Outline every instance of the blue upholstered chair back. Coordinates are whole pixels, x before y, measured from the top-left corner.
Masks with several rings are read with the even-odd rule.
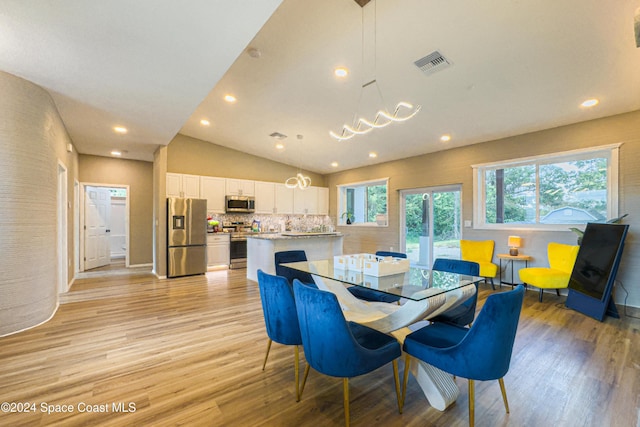
[[[291,285],[286,278],[268,274],[259,269],[258,272],[258,281],[267,333],[270,339],[278,343],[286,345],[301,345],[302,341],[300,331],[293,292]]]
[[[525,292],[523,285],[519,285],[514,290],[490,295],[482,308],[468,334],[459,345],[459,352],[466,356],[459,376],[483,381],[502,378],[508,372],[514,343]]]
[[[471,324],[474,321],[477,302],[478,282],[475,282],[476,294],[469,298],[457,307],[454,308],[449,311],[430,319],[433,322],[445,322],[463,326]],[[473,276],[479,276],[479,264],[475,262],[452,259],[439,258],[434,261],[432,268],[434,270]]]
[[[434,262],[432,269],[433,270],[455,273],[474,276],[479,276],[479,264],[475,262],[459,260],[455,259],[437,258]]]
[[[384,257],[391,256],[397,258],[407,258],[407,254],[398,252],[382,251],[378,251],[374,254],[377,256]]]
[[[292,284],[294,279],[298,279],[304,283],[315,283],[311,275],[308,273],[297,271],[280,265],[280,264],[294,262],[307,261],[305,250],[292,250],[290,251],[275,252],[275,265],[276,275],[286,277],[290,284]]]
[[[345,378],[353,377],[367,373],[400,356],[400,346],[396,339],[390,336],[355,323],[346,321],[336,296],[332,293],[310,287],[294,279],[294,292],[305,356],[310,366],[319,372],[326,375]]]
[[[472,326],[459,343],[451,347],[427,350],[422,356],[411,351],[409,353],[441,369],[454,375],[470,379],[482,381],[500,379],[508,372],[519,319],[525,291],[523,285],[518,285],[514,290],[490,295]],[[428,325],[425,329],[432,327]]]
[[[400,300],[399,296],[392,295],[379,292],[378,291],[356,286],[352,286],[347,288],[350,293],[356,297],[365,301],[376,302],[396,303]],[[407,258],[406,254],[397,252],[381,251],[377,251],[374,255],[381,257],[386,257],[391,256],[397,258]]]

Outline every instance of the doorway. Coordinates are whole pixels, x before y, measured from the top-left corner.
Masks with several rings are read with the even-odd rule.
[[[445,258],[460,259],[459,241],[461,237],[461,185],[456,185],[448,186],[423,188],[400,191],[400,231],[402,251],[406,253],[412,265],[430,268],[435,258]]]
[[[64,293],[68,291],[68,239],[67,235],[68,227],[68,211],[67,207],[68,203],[67,180],[67,170],[61,162],[58,162],[57,187],[58,199],[57,208],[57,248],[58,256],[57,269],[58,293]]]
[[[80,250],[79,259],[80,271],[93,270],[101,268],[129,268],[129,186],[82,183],[80,206]]]

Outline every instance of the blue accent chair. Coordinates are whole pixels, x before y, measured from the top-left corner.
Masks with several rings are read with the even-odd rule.
[[[399,303],[400,298],[399,296],[391,295],[365,288],[356,286],[352,286],[346,289],[354,296],[362,300],[372,302]],[[391,256],[397,258],[407,258],[406,254],[397,252],[379,251],[374,254],[377,256],[384,257]]]
[[[294,262],[307,261],[305,250],[292,250],[288,251],[275,252],[275,265],[276,275],[286,277],[290,284],[293,285],[293,280],[297,278],[304,283],[316,284],[311,275],[311,274],[291,269],[279,264]]]
[[[525,291],[523,285],[518,285],[514,290],[489,295],[471,329],[444,323],[435,323],[422,328],[408,335],[404,341],[403,350],[407,353],[404,375],[402,405],[405,399],[408,374],[410,366],[410,355],[450,374],[468,379],[469,407],[469,425],[474,426],[474,380],[483,381],[498,379],[506,411],[510,413],[503,378],[508,371]]]
[[[349,378],[366,374],[392,361],[396,389],[398,408],[401,413],[400,389],[397,360],[401,354],[400,344],[394,337],[356,323],[346,321],[336,296],[332,293],[307,286],[298,280],[294,280],[294,292],[305,357],[309,365],[319,372],[330,376],[343,378],[343,393],[346,425],[349,426]],[[308,371],[306,369],[302,385],[303,391]]]
[[[301,393],[299,385],[299,351],[298,347],[302,342],[292,286],[286,278],[268,274],[259,269],[257,273],[259,288],[267,334],[269,338],[262,369],[265,368],[272,341],[285,345],[294,345],[294,364],[296,387],[296,400],[300,400]]]
[[[476,294],[461,304],[433,318],[429,319],[432,322],[442,322],[449,323],[461,326],[471,325],[475,317],[476,306],[479,281],[476,285]],[[434,262],[432,269],[433,270],[455,273],[472,276],[479,276],[479,264],[475,262],[452,259],[437,258]]]

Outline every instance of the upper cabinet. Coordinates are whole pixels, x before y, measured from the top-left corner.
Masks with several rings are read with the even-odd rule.
[[[269,214],[276,213],[275,194],[275,188],[276,184],[271,182],[264,182],[256,181],[255,184],[255,213]]]
[[[275,186],[275,213],[280,214],[294,214],[294,190],[286,187],[284,184],[276,183]]]
[[[329,189],[325,187],[318,187],[318,215],[328,215],[329,211]]]
[[[300,189],[298,188],[294,189],[294,214],[318,214],[318,187],[311,186],[305,189]]]
[[[232,195],[250,196],[255,197],[255,214],[273,214],[288,215],[295,214],[328,215],[329,201],[329,189],[325,187],[309,187],[303,190],[287,188],[283,183],[279,183],[194,175],[174,173],[166,173],[166,197],[199,198],[207,200],[207,213],[225,213],[225,196]]]
[[[255,196],[255,181],[238,179],[232,179],[226,178],[226,195]]]
[[[226,178],[202,176],[200,178],[200,197],[207,200],[207,212],[216,213],[225,213]]]
[[[166,173],[166,191],[167,197],[196,198],[200,198],[200,177],[196,175],[181,174],[175,173]]]

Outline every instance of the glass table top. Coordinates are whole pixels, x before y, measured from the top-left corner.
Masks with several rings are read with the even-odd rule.
[[[324,278],[338,281],[348,285],[358,286],[416,301],[423,300],[430,297],[457,289],[469,284],[481,281],[484,278],[426,269],[419,267],[410,267],[408,272],[378,277],[363,274],[361,270],[335,269],[333,259],[328,260],[306,261],[280,264],[283,266]]]

